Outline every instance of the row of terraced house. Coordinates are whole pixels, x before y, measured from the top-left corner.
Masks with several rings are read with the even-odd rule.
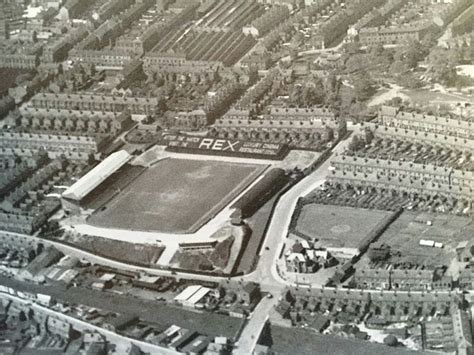
[[[31,102],[33,108],[93,111],[104,111],[121,112],[128,110],[131,114],[148,115],[152,115],[158,112],[159,103],[158,98],[136,97],[89,94],[69,94],[39,93],[32,97]]]
[[[223,118],[216,120],[212,131],[214,135],[223,138],[235,138],[269,142],[281,141],[287,143],[291,146],[298,148],[308,148],[319,146],[328,143],[332,144],[342,138],[346,132],[346,124],[339,116],[329,109],[320,107],[308,108],[270,107],[267,113],[256,119],[251,119],[249,110],[241,110],[233,109],[228,112]]]
[[[59,109],[51,109],[35,108],[24,106],[20,108],[17,116],[11,114],[10,124],[26,130],[31,129],[36,132],[40,131],[60,133],[69,132],[109,133],[115,136],[119,133],[130,127],[132,123],[130,114],[126,112],[98,111],[87,111]]]
[[[352,157],[343,155],[337,157],[331,162],[332,170],[328,177],[330,181],[353,186],[368,187],[380,190],[402,192],[406,194],[432,195],[438,195],[465,201],[471,204],[474,199],[474,172],[417,163],[369,158]]]
[[[379,110],[377,118],[373,121],[364,123],[363,125],[373,131],[374,135],[381,137],[395,138],[413,142],[427,143],[440,146],[445,146],[467,152],[471,151],[474,143],[474,124],[469,119],[460,116],[456,117],[444,117],[431,114],[427,114],[414,112],[407,112],[394,107],[382,106]]]

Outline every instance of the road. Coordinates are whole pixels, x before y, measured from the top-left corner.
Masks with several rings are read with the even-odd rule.
[[[278,274],[276,267],[278,258],[286,239],[292,214],[299,198],[306,195],[324,183],[332,157],[344,151],[351,139],[347,139],[340,142],[334,147],[331,155],[318,169],[303,179],[281,197],[276,207],[268,228],[264,244],[261,249],[259,262],[255,271],[241,278],[245,281],[253,281],[259,283],[263,291],[272,293],[275,297],[271,299],[264,298],[256,308],[238,340],[239,347],[236,354],[248,354],[252,353],[259,335],[268,317],[270,311],[277,302],[278,298],[289,283]],[[46,286],[26,286],[16,281],[8,279],[4,280],[0,279],[1,284],[16,282],[11,287],[17,289],[48,294],[67,301],[113,311],[121,311],[139,315],[142,319],[158,323],[163,323],[163,319],[170,319],[183,326],[193,329],[200,329],[210,335],[215,331],[214,335],[225,335],[230,337],[234,326],[230,326],[227,332],[223,333],[220,325],[228,323],[228,319],[212,319],[216,317],[227,317],[214,314],[196,314],[191,317],[186,317],[187,311],[164,306],[156,307],[156,302],[152,304],[142,300],[133,299],[109,293],[105,298],[103,293],[87,289],[77,288],[72,288],[66,291],[58,291]],[[48,241],[46,243],[54,245],[66,254],[86,259],[92,262],[122,269],[147,272],[151,274],[169,276],[174,275],[168,271],[134,266],[104,258],[60,243]],[[177,273],[173,276],[208,281],[222,281],[226,278],[182,273]],[[173,311],[169,314],[168,307]],[[35,291],[37,287],[41,288]]]
[[[445,48],[449,48],[451,41],[453,37],[452,30],[452,25],[454,21],[461,17],[466,13],[470,11],[472,6],[474,6],[474,5],[471,5],[471,7],[469,7],[464,11],[460,14],[447,25],[444,32],[438,40],[437,45]]]
[[[228,278],[181,272],[174,272],[167,270],[155,268],[142,267],[112,260],[107,258],[96,255],[92,253],[53,240],[41,239],[37,236],[32,236],[11,232],[1,231],[0,233],[14,237],[20,238],[24,238],[33,242],[40,242],[46,245],[52,246],[56,248],[66,255],[76,257],[81,260],[86,260],[94,264],[102,265],[124,270],[136,272],[142,272],[157,276],[170,276],[178,279],[182,278],[194,280],[198,280],[216,282],[226,281]]]
[[[254,310],[251,317],[242,332],[238,342],[234,349],[233,354],[238,355],[247,355],[252,353],[256,346],[260,335],[269,317],[269,313],[272,309],[277,304],[278,300],[275,298],[270,298],[264,297],[260,302]]]
[[[270,293],[276,297],[270,299],[263,299],[255,311],[239,337],[237,349],[233,354],[251,354],[255,347],[260,334],[272,308],[278,302],[272,301],[279,297],[289,283],[280,276],[277,270],[277,263],[281,251],[286,240],[292,215],[299,198],[304,196],[320,186],[325,182],[331,159],[334,155],[341,153],[345,150],[351,139],[347,139],[338,143],[333,149],[332,153],[318,169],[303,179],[281,197],[274,211],[267,233],[264,244],[261,249],[259,262],[255,271],[242,279],[259,283],[262,290]],[[318,285],[313,285],[313,287],[318,287]]]
[[[351,139],[347,139],[338,143],[334,148],[332,153],[318,169],[303,179],[299,182],[281,197],[274,211],[267,233],[264,244],[261,249],[259,262],[255,271],[244,277],[244,280],[258,282],[261,286],[262,290],[271,292],[278,295],[289,283],[278,274],[276,267],[278,258],[286,239],[293,212],[299,198],[304,196],[320,186],[325,182],[331,159],[334,155],[342,153],[346,148]]]

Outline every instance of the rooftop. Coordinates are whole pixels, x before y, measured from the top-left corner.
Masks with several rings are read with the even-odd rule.
[[[62,196],[65,198],[76,200],[78,201],[82,199],[111,175],[131,159],[131,155],[124,150],[122,150],[110,155],[103,161],[85,175],[65,191]]]

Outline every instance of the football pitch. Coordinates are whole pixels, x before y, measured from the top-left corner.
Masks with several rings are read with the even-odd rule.
[[[165,159],[150,167],[104,206],[93,213],[88,220],[89,224],[100,227],[145,231],[177,233],[193,233],[220,211],[248,186],[266,169],[265,165],[240,164],[217,161],[187,160],[179,159]]]
[[[371,210],[361,209],[349,207],[314,204],[310,204],[304,206],[297,222],[296,230],[311,238],[318,239],[327,247],[335,247],[358,248],[364,240],[390,213],[385,211]]]

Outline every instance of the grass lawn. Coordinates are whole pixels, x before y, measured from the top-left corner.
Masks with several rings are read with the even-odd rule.
[[[131,243],[94,236],[84,236],[86,235],[73,236],[69,234],[66,234],[58,238],[59,239],[71,243],[84,250],[95,253],[110,258],[116,259],[133,264],[148,265],[155,265],[165,248],[163,247],[146,244],[141,244]]]
[[[271,349],[275,354],[288,355],[298,354],[299,355],[325,354],[344,355],[362,354],[367,355],[397,355],[420,354],[420,352],[411,351],[403,348],[396,348],[355,339],[349,339],[328,335],[319,335],[312,331],[306,329],[290,328],[285,328],[272,325],[270,335],[267,340],[271,345]]]
[[[177,267],[184,269],[195,271],[201,270],[204,271],[223,271],[228,264],[232,246],[234,241],[234,237],[230,237],[220,242],[211,250],[200,250],[178,251],[174,256],[172,262],[176,264]]]

